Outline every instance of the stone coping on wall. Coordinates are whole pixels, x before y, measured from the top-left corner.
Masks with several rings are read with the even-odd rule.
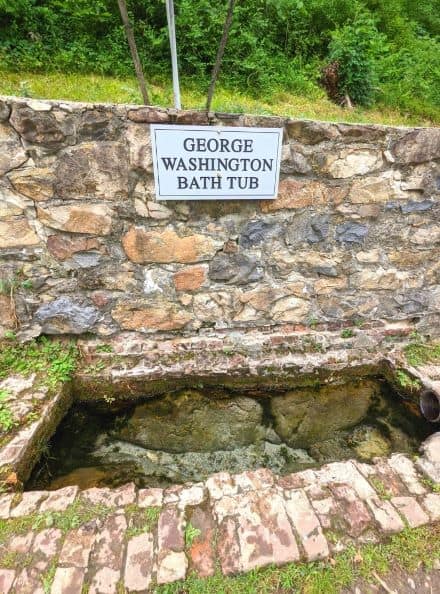
[[[393,383],[396,369],[408,367],[403,350],[411,342],[412,326],[404,323],[396,323],[370,328],[350,328],[343,330],[324,331],[290,325],[240,330],[212,330],[196,336],[168,338],[147,338],[141,333],[122,333],[105,341],[91,337],[77,341],[81,357],[73,382],[75,398],[84,401],[98,401],[111,393],[116,399],[127,398],[135,399],[203,381],[207,385],[240,386],[245,389],[256,385],[270,389],[280,389],[328,381],[335,374],[351,376],[384,376]],[[422,376],[428,377],[430,373],[422,372]]]
[[[379,129],[399,129],[404,130],[430,128],[425,126],[390,125],[361,122],[352,122],[320,120],[308,118],[296,118],[292,116],[264,115],[245,113],[198,110],[194,109],[177,109],[169,107],[123,103],[101,102],[89,102],[58,99],[38,99],[9,95],[0,95],[0,101],[25,105],[36,111],[47,111],[54,107],[60,107],[66,110],[73,109],[110,109],[122,114],[129,114],[129,118],[138,123],[175,123],[205,125],[221,123],[225,125],[255,125],[253,121],[262,127],[266,121],[268,127],[282,127],[284,123],[301,121],[319,124],[331,124],[354,127],[358,126],[367,128],[372,127]],[[235,124],[238,120],[241,124]]]
[[[150,592],[157,585],[183,580],[191,573],[201,577],[213,576],[218,565],[225,576],[234,575],[270,565],[283,565],[290,562],[325,560],[348,547],[381,542],[388,536],[412,528],[435,523],[440,520],[440,495],[429,473],[423,475],[419,465],[403,454],[395,454],[387,458],[376,458],[373,464],[360,463],[353,460],[328,464],[317,470],[308,470],[280,477],[263,468],[234,475],[223,472],[212,476],[202,483],[180,485],[167,488],[137,489],[132,483],[119,488],[93,488],[81,491],[73,486],[54,491],[25,492],[21,497],[11,494],[0,495],[0,517],[5,524],[17,525],[17,529],[0,546],[0,587],[3,594],[21,594],[25,592],[43,593],[43,579],[50,584],[52,594],[80,593],[88,585],[90,592],[114,592],[121,586],[128,592]],[[435,468],[435,479],[440,475],[440,433],[436,433],[423,444],[421,460],[428,459]],[[15,554],[15,565],[7,561]]]

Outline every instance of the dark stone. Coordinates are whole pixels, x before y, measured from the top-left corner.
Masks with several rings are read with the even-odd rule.
[[[317,274],[321,276],[334,277],[338,277],[338,272],[335,266],[318,266],[314,268],[314,269]]]
[[[368,226],[360,224],[351,222],[347,222],[342,224],[341,224],[336,227],[336,241],[343,243],[362,243],[368,233]]]
[[[268,223],[261,220],[251,221],[246,224],[241,234],[239,241],[240,245],[246,249],[259,244],[265,240],[279,233],[279,226],[274,223]]]
[[[428,299],[426,295],[417,290],[413,290],[402,294],[398,294],[394,297],[394,301],[398,304],[398,309],[407,315],[411,315],[419,313],[426,310],[428,307]]]
[[[231,284],[241,285],[256,281],[263,277],[263,273],[256,259],[239,253],[227,253],[220,252],[212,260],[209,267],[209,278],[214,281],[221,282],[225,282]]]
[[[220,112],[215,112],[216,118],[225,125],[230,126],[243,126],[243,114],[232,113]]]
[[[78,127],[78,135],[81,140],[113,140],[118,138],[122,123],[111,111],[96,109],[91,109],[82,113]]]
[[[67,137],[73,133],[73,128],[69,123],[68,117],[65,121],[58,121],[52,112],[41,112],[35,111],[28,107],[21,106],[19,107],[14,107],[10,118],[10,122],[18,133],[27,141],[33,144],[39,144],[50,149],[57,149],[61,147],[66,143]]]
[[[395,201],[390,201],[385,204],[385,210],[397,210],[401,208],[401,202]]]
[[[101,289],[104,285],[103,286],[102,269],[97,270],[84,268],[78,270],[77,276],[79,287],[86,290],[94,290]]]
[[[328,235],[329,231],[329,221],[327,216],[317,216],[312,219],[310,223],[310,229],[307,234],[306,238],[309,243],[317,243],[325,240]]]
[[[180,111],[177,115],[176,122],[180,124],[199,125],[207,125],[209,122],[208,114],[206,112],[202,112],[194,110],[187,111]]]
[[[60,154],[56,166],[56,173],[55,189],[57,196],[63,199],[76,199],[86,196],[95,196],[97,192],[105,193],[105,199],[122,198],[128,193],[128,184],[127,175],[128,163],[127,150],[123,143],[104,141],[97,143],[84,143],[70,148]],[[105,185],[104,179],[109,180]],[[103,189],[106,185],[107,190]]]
[[[42,305],[37,311],[35,315],[35,320],[41,324],[43,333],[50,334],[79,334],[91,330],[97,321],[99,316],[99,312],[95,307],[84,301],[62,296],[49,303]]]
[[[263,408],[256,400],[246,397],[216,398],[194,390],[183,390],[167,394],[159,399],[141,404],[136,407],[124,426],[117,429],[114,436],[127,442],[151,449],[172,452],[206,452],[231,449],[235,447],[248,445],[257,441],[262,434],[261,428]]]
[[[440,128],[425,128],[415,130],[406,134],[393,145],[392,149],[396,162],[404,164],[413,163],[420,163],[440,158]]]
[[[9,106],[6,102],[2,101],[0,101],[0,121],[5,121],[9,118],[10,112],[11,111]]]
[[[289,172],[293,173],[297,173],[304,174],[309,173],[312,169],[308,161],[304,155],[298,152],[292,150],[291,155],[291,160],[290,165]]]
[[[387,129],[384,127],[372,125],[344,124],[338,124],[337,127],[342,136],[344,136],[344,141],[347,142],[353,141],[354,142],[364,142],[377,140],[385,137],[387,133]]]
[[[287,127],[289,138],[296,140],[305,144],[316,144],[328,140],[335,140],[340,134],[336,125],[330,123],[310,121],[300,121],[291,121],[287,123]]]
[[[132,109],[128,111],[128,119],[134,122],[141,123],[167,123],[170,121],[170,117],[167,111],[158,109],[154,109],[146,107],[142,107],[137,109]]]
[[[402,213],[406,214],[414,212],[423,212],[429,210],[434,206],[434,202],[430,200],[424,200],[422,201],[410,201],[400,206]]]

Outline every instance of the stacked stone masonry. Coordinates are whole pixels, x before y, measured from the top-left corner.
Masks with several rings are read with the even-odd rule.
[[[156,584],[165,584],[184,579],[190,572],[202,577],[213,575],[218,565],[224,575],[232,575],[272,564],[325,559],[353,544],[374,543],[409,526],[413,528],[438,522],[440,518],[440,494],[433,491],[432,474],[402,454],[395,454],[388,458],[379,458],[371,465],[350,461],[329,464],[318,470],[308,470],[279,478],[264,468],[235,475],[221,473],[212,476],[203,483],[180,485],[164,489],[137,489],[131,484],[116,489],[96,488],[80,491],[74,486],[54,491],[24,492],[21,497],[8,493],[0,496],[0,517],[3,523],[21,522],[21,528],[0,545],[0,591],[4,594],[42,594],[49,591],[53,594],[80,594],[87,585],[89,594],[103,594],[117,592],[152,592]],[[437,474],[440,469],[440,433],[425,441],[422,459],[429,458]],[[71,525],[61,518],[85,518]],[[87,519],[84,512],[96,509],[93,519]]]
[[[8,331],[19,331],[24,335],[93,333],[103,337],[128,329],[149,333],[195,333],[207,328],[232,328],[285,324],[351,324],[360,320],[378,323],[411,320],[420,330],[439,333],[440,269],[438,254],[440,239],[440,129],[351,125],[240,115],[179,112],[135,106],[94,105],[4,98],[0,99],[0,277],[7,290],[0,293],[0,336]],[[155,202],[150,135],[150,123],[284,127],[280,188],[276,200]]]

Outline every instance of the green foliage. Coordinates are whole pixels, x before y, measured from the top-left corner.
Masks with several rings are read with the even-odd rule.
[[[385,52],[387,48],[384,36],[378,32],[374,20],[367,13],[360,13],[352,24],[348,24],[334,32],[329,47],[329,61],[338,63],[339,82],[338,89],[341,97],[348,95],[355,104],[364,105],[370,105],[373,100],[376,86],[378,81],[377,76],[376,62],[381,53]]]
[[[14,518],[0,522],[0,545],[2,545],[12,537],[24,534],[30,530],[38,531],[48,528],[59,528],[64,534],[71,530],[77,528],[93,520],[106,517],[114,512],[114,508],[98,504],[92,504],[84,500],[77,498],[65,511],[59,512],[51,512],[37,513],[32,515]],[[0,550],[0,563],[3,567],[3,561]]]
[[[404,353],[409,364],[413,366],[420,366],[431,362],[436,363],[440,363],[440,343],[425,343],[421,341],[420,336],[416,341],[411,343],[404,348]]]
[[[101,353],[109,353],[113,352],[113,348],[111,345],[107,344],[98,344],[96,348],[96,352]]]
[[[248,0],[236,4],[232,28],[222,67],[221,82],[225,87],[268,98],[280,90],[313,98],[323,94],[317,83],[321,68],[332,58],[341,62],[341,93],[347,92],[356,104],[364,105],[374,102],[436,119],[440,110],[439,58],[440,0],[318,0]],[[92,3],[82,0],[0,0],[0,63],[2,68],[15,71],[46,72],[53,71],[93,73],[125,77],[132,75],[133,68],[117,5],[113,0],[96,0]],[[228,0],[180,0],[176,5],[176,24],[180,67],[183,80],[192,80],[199,90],[206,89],[222,30]],[[142,63],[149,79],[169,80],[170,64],[164,0],[129,0],[128,6]],[[20,93],[26,96],[33,95],[32,84],[23,79]],[[152,88],[153,101],[157,102],[156,91]]]
[[[344,339],[353,337],[354,335],[354,331],[350,328],[346,328],[341,331],[341,338],[345,338]]]
[[[76,365],[78,352],[73,342],[64,342],[48,340],[45,336],[23,345],[16,343],[0,346],[0,378],[6,377],[12,373],[19,373],[26,376],[36,372],[40,374],[42,383],[52,389],[59,384],[70,380]]]
[[[410,390],[417,390],[421,388],[421,384],[419,380],[413,378],[407,373],[403,370],[396,370],[396,378],[397,382],[402,388]]]
[[[201,530],[197,528],[196,528],[190,523],[188,523],[185,529],[185,544],[187,548],[191,547],[195,539],[199,537],[201,534]]]
[[[378,74],[381,82],[380,95],[380,100],[388,104],[410,112],[416,112],[428,118],[435,118],[440,109],[440,43],[439,38],[422,37],[409,39],[408,44],[404,47],[397,48],[384,57],[378,64]]]
[[[8,398],[9,394],[6,390],[0,389],[0,432],[6,433],[16,426],[18,424],[14,418],[13,414],[8,405],[5,401]]]
[[[0,278],[0,294],[9,295],[13,295],[17,290],[22,289],[29,290],[33,288],[33,283],[31,279],[27,279],[23,278],[21,272],[17,272],[12,275],[6,278]]]
[[[127,511],[129,527],[126,532],[126,538],[130,538],[137,535],[148,532],[152,532],[157,525],[161,511],[161,508],[156,506],[144,508],[140,508],[136,505],[132,505],[127,507]]]

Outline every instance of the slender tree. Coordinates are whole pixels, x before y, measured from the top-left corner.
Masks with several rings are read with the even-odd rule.
[[[208,92],[206,107],[207,111],[210,111],[211,105],[216,83],[220,70],[222,60],[227,43],[232,22],[234,8],[236,0],[229,0],[228,9],[224,25],[222,37],[218,49],[214,66],[212,71],[211,80]]]
[[[143,100],[145,105],[150,104],[149,97],[140,60],[131,24],[129,19],[125,0],[118,0],[118,3],[130,50],[138,81]]]

